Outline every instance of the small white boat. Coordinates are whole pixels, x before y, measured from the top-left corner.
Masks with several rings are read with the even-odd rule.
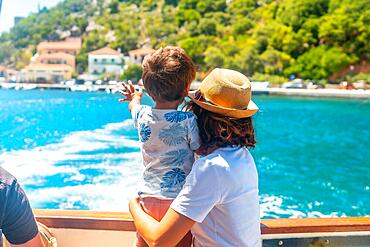
[[[90,86],[87,87],[87,88],[89,92],[95,92],[99,90],[99,87],[92,85]]]
[[[270,85],[270,82],[267,81],[259,82],[252,81],[251,83],[251,87],[252,91],[257,90],[263,90],[267,89]]]
[[[6,89],[10,89],[14,87],[15,86],[8,83],[1,83],[0,86],[1,88]]]
[[[117,93],[120,89],[118,88],[112,88],[111,91],[112,95],[113,94]]]
[[[34,84],[23,84],[21,88],[23,90],[32,90],[37,88],[38,87]]]
[[[71,87],[70,85],[70,90],[73,91],[87,91],[88,89],[88,87],[84,85],[72,85]]]

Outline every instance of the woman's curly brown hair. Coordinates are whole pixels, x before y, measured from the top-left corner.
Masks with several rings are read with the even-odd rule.
[[[204,109],[199,106],[193,102],[190,101],[185,104],[186,109],[193,112],[197,117],[199,132],[200,137],[202,141],[202,146],[209,147],[223,147],[235,145],[245,147],[254,148],[256,143],[255,137],[255,133],[251,117],[245,118],[233,118],[211,112]]]

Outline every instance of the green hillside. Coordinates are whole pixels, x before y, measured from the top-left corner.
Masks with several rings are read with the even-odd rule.
[[[87,52],[107,45],[125,52],[146,44],[156,48],[167,45],[181,45],[195,61],[200,71],[205,71],[215,67],[221,67],[237,69],[248,75],[253,75],[257,78],[266,78],[266,75],[274,75],[275,81],[293,74],[312,79],[324,79],[349,65],[364,61],[370,61],[370,5],[368,0],[205,0],[198,1],[194,0],[146,0],[108,1],[66,0],[56,7],[28,17],[19,22],[11,31],[0,36],[0,62],[20,67],[24,66],[31,53],[35,53],[35,45],[42,40],[56,40],[61,38],[61,32],[68,32],[73,36],[83,35],[83,49],[77,60],[80,73],[87,67]],[[89,26],[89,33],[85,30]]]

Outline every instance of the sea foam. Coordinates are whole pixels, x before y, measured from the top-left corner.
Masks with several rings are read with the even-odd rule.
[[[0,154],[0,165],[16,176],[25,189],[33,207],[37,208],[82,209],[112,211],[128,211],[128,200],[136,194],[139,181],[143,170],[139,145],[138,141],[124,136],[126,132],[133,130],[133,123],[131,119],[118,123],[111,123],[93,131],[77,131],[64,136],[59,142],[26,150],[9,151]],[[336,217],[345,215],[337,213],[326,215],[316,211],[308,212],[303,212],[296,206],[289,206],[288,198],[265,194],[261,194],[260,198],[261,218],[296,217]]]
[[[131,119],[124,122],[108,124],[99,129],[88,131],[81,131],[73,132],[63,137],[59,142],[37,147],[30,150],[21,150],[4,152],[0,156],[0,165],[16,176],[25,189],[31,202],[34,207],[49,207],[65,209],[75,208],[98,210],[127,210],[127,202],[129,197],[136,193],[136,185],[141,176],[143,167],[138,142],[119,134],[134,127]],[[83,171],[90,171],[92,174]]]

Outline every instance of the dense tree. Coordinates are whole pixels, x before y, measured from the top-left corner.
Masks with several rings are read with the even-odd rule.
[[[115,0],[111,2],[109,6],[110,10],[110,13],[115,14],[117,14],[119,11],[119,1],[117,0]]]
[[[132,64],[134,65],[130,65],[125,69],[121,79],[125,81],[131,80],[132,81],[136,83],[139,81],[142,75],[142,67],[139,65]]]
[[[342,49],[335,47],[330,47],[323,45],[312,49],[305,53],[297,59],[296,63],[286,71],[288,73],[297,74],[305,78],[320,79],[329,77],[333,73],[343,68],[347,65],[351,63],[355,62],[355,58],[352,57],[343,52]]]
[[[228,12],[233,15],[236,15],[245,16],[252,12],[257,6],[257,1],[255,0],[232,0],[234,1],[230,1],[228,8]]]
[[[208,48],[207,49],[205,52],[205,65],[206,63],[207,67],[214,68],[219,68],[224,67],[224,65],[225,55],[221,52],[219,48],[213,47],[212,46]]]
[[[279,20],[283,23],[289,26],[293,27],[294,30],[297,31],[305,21],[309,18],[315,17],[319,17],[323,15],[327,12],[328,8],[328,0],[284,0],[279,6],[277,13],[277,20]]]
[[[9,61],[12,56],[16,51],[15,47],[9,42],[1,42],[0,45],[0,64],[3,63],[9,62]]]
[[[272,49],[274,48],[269,48],[263,53],[262,53],[260,57],[262,62],[264,66],[264,72],[267,74],[276,74],[280,75],[283,74],[283,71],[292,64],[293,60],[288,54]]]

